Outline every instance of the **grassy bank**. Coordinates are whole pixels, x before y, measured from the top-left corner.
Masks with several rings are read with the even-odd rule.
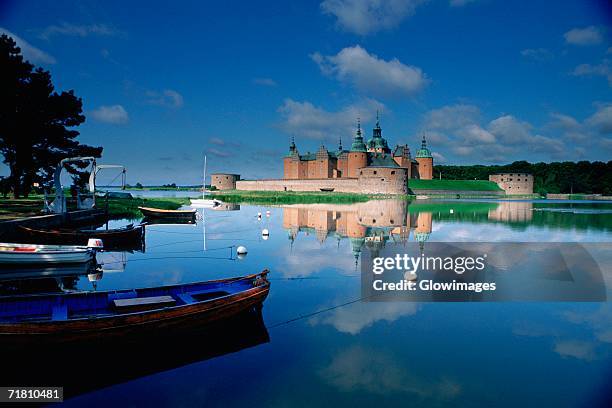
[[[346,203],[363,202],[378,198],[383,198],[383,196],[351,193],[317,192],[293,192],[289,191],[285,192],[273,191],[247,191],[229,190],[231,191],[212,192],[211,197],[216,198],[225,202],[261,204],[292,204],[301,203],[305,204],[314,203]]]
[[[486,180],[442,180],[434,179],[430,180],[412,179],[409,182],[409,188],[414,191],[417,190],[444,190],[467,191],[503,191],[496,183]]]

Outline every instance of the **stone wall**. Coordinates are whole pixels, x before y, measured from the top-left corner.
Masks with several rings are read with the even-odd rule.
[[[519,173],[503,173],[499,174],[493,174],[489,176],[489,180],[498,184],[498,186],[504,190],[506,194],[510,195],[515,194],[533,194],[533,177],[531,174]]]
[[[360,174],[358,178],[341,178],[305,179],[301,180],[293,179],[279,179],[245,180],[236,181],[236,190],[263,191],[321,191],[321,189],[333,189],[334,192],[374,194],[407,194],[407,188],[406,169],[400,168],[372,167],[368,167],[360,170]]]

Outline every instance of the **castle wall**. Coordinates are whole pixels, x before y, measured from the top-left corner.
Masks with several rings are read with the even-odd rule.
[[[531,174],[519,173],[503,173],[499,174],[493,174],[489,176],[489,180],[498,184],[498,186],[504,190],[506,194],[510,195],[515,194],[533,194],[533,177]]]
[[[215,187],[219,190],[229,190],[236,189],[236,183],[240,178],[240,176],[235,174],[215,173],[217,174],[211,174],[211,186]]]
[[[405,169],[395,168],[368,167],[363,169],[364,173],[358,178],[341,178],[292,180],[277,179],[261,180],[241,180],[236,182],[236,190],[261,191],[319,191],[322,189],[329,189],[333,188],[334,192],[343,193],[384,194],[406,194],[408,190]]]
[[[331,189],[335,192],[357,193],[370,194],[407,194],[407,188],[406,169],[398,168],[372,167],[368,167],[360,170],[361,175],[357,178],[331,178],[309,179],[274,179],[252,180],[241,180],[236,182],[236,189],[240,190],[259,191],[320,191],[320,189]]]
[[[342,153],[338,159],[337,162],[337,172],[336,177],[349,177],[348,162],[348,154],[346,153]]]

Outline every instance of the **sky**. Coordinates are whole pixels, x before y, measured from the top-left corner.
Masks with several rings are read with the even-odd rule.
[[[201,183],[203,155],[207,155],[208,171],[240,173],[243,178],[282,177],[282,161],[293,135],[300,153],[317,150],[322,143],[336,151],[339,141],[350,147],[358,116],[369,138],[379,110],[383,132],[390,145],[407,144],[415,152],[424,133],[437,164],[505,164],[516,160],[541,161],[612,160],[612,8],[604,1],[551,1],[445,0],[334,0],[293,2],[227,1],[136,2],[122,1],[1,1],[0,6],[0,31],[13,37],[29,61],[50,71],[58,91],[73,89],[82,100],[87,121],[79,127],[81,143],[104,146],[102,163],[126,165],[129,184]]]

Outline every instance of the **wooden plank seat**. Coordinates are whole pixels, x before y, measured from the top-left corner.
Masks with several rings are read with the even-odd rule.
[[[176,304],[176,300],[172,296],[164,295],[165,296],[142,297],[138,298],[118,299],[114,299],[112,303],[115,309],[123,311],[130,310],[145,310],[151,308],[158,308],[163,307],[172,306]]]

